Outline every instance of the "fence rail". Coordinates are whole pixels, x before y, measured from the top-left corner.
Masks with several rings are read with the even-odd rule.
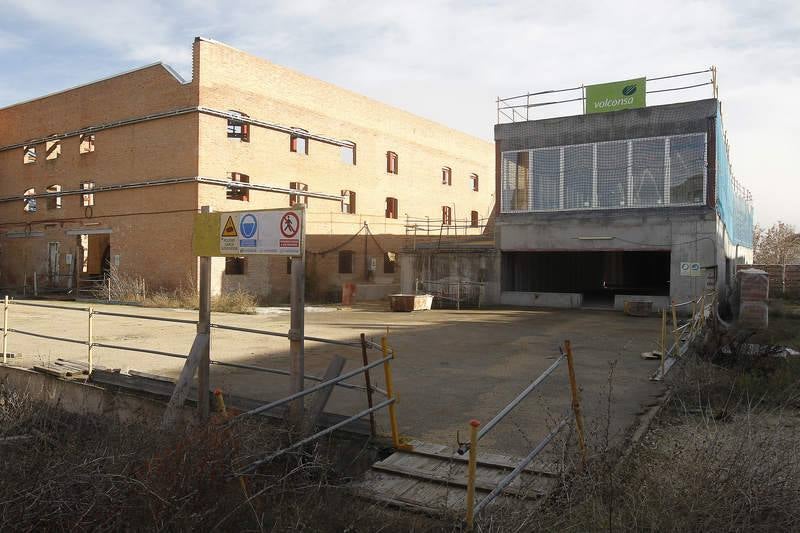
[[[138,319],[197,326],[198,321],[194,320],[152,316],[97,310],[92,307],[78,307],[18,301],[5,296],[3,303],[3,365],[8,363],[8,340],[11,333],[87,346],[88,374],[92,373],[94,365],[94,348],[134,352],[186,360],[190,355],[134,346],[128,346],[94,341],[94,319],[99,316]],[[354,342],[310,336],[303,336],[308,341],[362,349],[365,365],[328,380],[319,376],[304,374],[303,379],[319,382],[318,384],[295,394],[249,411],[240,416],[255,414],[272,409],[326,388],[335,386],[353,390],[366,391],[370,408],[308,438],[304,442],[318,438],[362,417],[384,408],[389,407],[393,441],[398,448],[400,444],[392,387],[391,368],[388,362],[395,357],[395,350],[389,346],[386,336],[382,337],[380,345],[362,336],[361,341]],[[45,334],[9,327],[9,309],[14,306],[31,307],[83,312],[87,314],[87,336],[85,340]],[[290,376],[290,371],[240,363],[227,362],[210,359],[210,365]],[[289,334],[249,328],[212,323],[211,328],[231,331],[289,338]],[[383,365],[386,383],[386,390],[370,383],[369,370]],[[382,359],[367,363],[366,349],[380,350],[383,355]],[[366,386],[345,382],[358,374],[364,374]],[[387,400],[372,406],[372,395],[376,392],[385,396]],[[282,450],[280,455],[301,445],[296,443],[289,448]],[[370,426],[374,431],[374,420]]]
[[[574,371],[574,364],[571,343],[567,339],[563,350],[559,347],[561,355],[544,371],[503,408],[479,431],[480,422],[476,420],[470,421],[470,443],[459,443],[458,453],[462,455],[469,450],[466,504],[466,523],[468,531],[473,529],[475,516],[479,513],[508,487],[547,446],[552,440],[567,424],[569,416],[564,416],[542,441],[538,443],[528,455],[519,462],[511,472],[501,479],[489,494],[475,504],[475,488],[477,465],[477,452],[478,442],[495,427],[542,383],[566,360],[568,367],[568,375],[572,401],[572,409],[578,435],[578,442],[583,460],[587,458],[583,430],[583,423],[577,384]]]
[[[678,303],[672,300],[669,311],[662,308],[660,337],[658,343],[660,359],[660,364],[658,370],[650,379],[654,381],[661,381],[677,360],[687,352],[691,344],[702,332],[708,318],[713,316],[715,305],[716,307],[718,292],[714,291],[705,291],[696,299]],[[691,313],[687,321],[681,324],[678,318],[678,309],[691,306]],[[671,327],[668,325],[671,317]]]

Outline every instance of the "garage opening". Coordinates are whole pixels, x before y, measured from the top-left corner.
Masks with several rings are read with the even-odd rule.
[[[583,295],[583,306],[613,307],[615,295],[634,295],[669,296],[670,251],[608,251],[576,252],[567,251],[563,252],[505,252],[502,257],[502,291],[562,293],[579,293]]]

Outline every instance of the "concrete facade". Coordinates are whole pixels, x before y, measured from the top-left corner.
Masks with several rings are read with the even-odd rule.
[[[166,65],[157,64],[0,110],[0,286],[19,287],[35,273],[60,287],[74,282],[75,273],[91,274],[87,257],[99,254],[102,262],[116,264],[120,275],[146,278],[149,288],[180,286],[197,278],[197,262],[191,250],[192,220],[200,206],[209,205],[216,211],[240,211],[290,206],[288,191],[294,183],[304,184],[309,192],[341,197],[344,191],[355,192],[355,212],[343,213],[342,201],[308,198],[307,242],[309,283],[312,294],[321,297],[338,292],[342,283],[350,281],[383,285],[399,283],[399,269],[384,268],[384,254],[401,250],[409,226],[424,220],[428,228],[442,226],[444,206],[457,224],[477,215],[482,222],[468,231],[478,235],[493,209],[494,193],[492,182],[494,155],[492,144],[277,65],[214,41],[199,38],[194,41],[192,80],[184,81]],[[285,258],[248,257],[243,274],[225,274],[225,258],[213,259],[214,291],[243,288],[270,302],[287,301],[289,275]],[[225,186],[204,179],[229,180],[233,172],[249,176],[249,184],[274,187],[281,191],[249,190],[246,200],[230,199]],[[228,136],[231,110],[246,115],[242,120],[249,130],[247,142]],[[38,196],[54,185],[61,186],[59,198],[35,197],[36,209],[22,195],[31,189]],[[352,252],[353,273],[339,273],[339,251]],[[108,234],[108,245],[96,251],[83,235]],[[94,205],[88,206],[79,192],[86,181],[94,184]],[[393,217],[386,217],[386,198],[397,199]],[[36,148],[35,162],[25,163],[27,146]],[[387,165],[388,152],[396,155],[394,170]],[[443,184],[443,168],[449,169],[449,183]]]
[[[590,189],[594,186],[594,200],[589,209],[564,209],[564,151],[561,160],[561,206],[548,211],[536,210],[532,199],[525,197],[519,212],[504,211],[498,201],[496,228],[497,247],[504,257],[517,253],[532,256],[571,254],[574,258],[596,256],[621,259],[624,254],[652,252],[660,257],[669,257],[669,267],[660,289],[619,286],[608,290],[610,307],[621,308],[626,299],[643,297],[653,302],[655,310],[664,307],[670,300],[685,301],[698,297],[703,290],[716,288],[726,291],[731,282],[736,263],[752,262],[752,250],[731,244],[729,234],[716,210],[715,179],[717,174],[714,139],[717,101],[712,99],[642,109],[496,125],[495,132],[498,156],[496,191],[499,199],[504,191],[502,157],[504,153],[545,148],[625,141],[631,139],[660,139],[673,135],[705,135],[706,163],[702,197],[695,199],[696,205],[675,205],[635,208],[631,203],[631,147],[628,148],[628,162],[612,162],[620,167],[623,181],[627,165],[628,203],[622,208],[604,208],[597,200],[598,149],[588,159],[587,173]],[[500,303],[514,305],[564,307],[587,306],[585,289],[526,291],[517,289],[508,281],[520,264],[504,266],[502,273]],[[693,276],[681,271],[681,263],[700,263],[700,272]],[[536,171],[530,171],[524,179],[533,182],[537,179]],[[599,293],[606,289],[605,282],[594,290]],[[534,192],[536,185],[524,184]]]

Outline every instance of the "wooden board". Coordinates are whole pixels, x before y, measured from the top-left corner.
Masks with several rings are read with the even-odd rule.
[[[441,515],[458,515],[465,511],[468,462],[465,456],[460,456],[452,449],[443,445],[413,441],[414,447],[412,451],[398,451],[381,461],[376,462],[364,476],[350,484],[356,494],[366,499],[418,512]],[[556,484],[556,470],[550,465],[540,467],[527,467],[491,505],[495,505],[513,499],[515,505],[533,508]],[[476,497],[478,501],[494,489],[520,462],[520,458],[491,453],[479,453],[476,471]]]

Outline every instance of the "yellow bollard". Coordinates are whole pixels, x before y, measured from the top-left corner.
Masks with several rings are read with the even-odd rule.
[[[480,422],[473,418],[470,422],[470,443],[468,467],[467,489],[466,500],[466,520],[467,530],[470,531],[473,529],[474,521],[475,486],[477,463],[477,435]]]
[[[227,415],[227,411],[224,399],[222,390],[220,388],[216,388],[213,393],[214,395],[216,406],[216,411],[224,415]]]
[[[89,307],[88,312],[88,332],[87,347],[88,369],[88,374],[91,375],[93,368],[93,316],[94,312],[93,307]]]
[[[676,308],[674,299],[671,303],[672,311],[673,337],[674,337],[675,349],[674,357],[677,358],[680,354],[680,332],[678,329]]]
[[[385,376],[386,393],[388,399],[395,399],[395,401],[388,406],[393,445],[398,450],[401,446],[396,414],[396,401],[393,390],[393,385],[391,367],[391,363],[388,359],[383,365]],[[383,358],[387,358],[389,353],[387,337],[383,336],[381,339],[381,346]]]
[[[3,364],[7,364],[7,353],[8,321],[9,297],[6,295],[4,299],[3,322],[3,339],[2,343],[3,347]]]
[[[667,324],[666,309],[662,309],[661,334],[661,375],[663,379],[664,373],[664,369],[666,353],[667,349],[666,344],[666,334]]]
[[[578,387],[575,374],[573,354],[572,355],[571,342],[565,339],[565,350],[567,358],[569,379],[572,398],[572,406],[576,422],[576,429],[578,436],[578,441],[583,463],[585,464],[586,460],[586,449],[583,422],[581,411]]]

